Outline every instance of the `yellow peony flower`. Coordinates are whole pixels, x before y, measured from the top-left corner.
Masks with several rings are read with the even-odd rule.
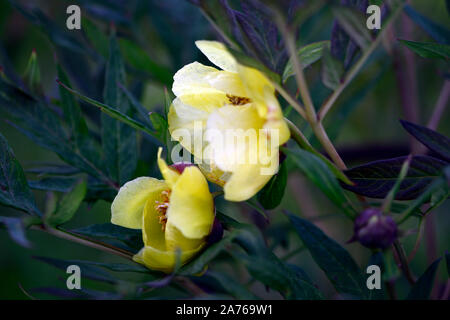
[[[206,179],[197,167],[193,166],[185,167],[182,173],[168,166],[161,157],[162,147],[158,151],[158,165],[164,180],[160,180],[149,177],[141,177],[128,182],[121,187],[112,204],[111,210],[112,212],[111,223],[124,227],[142,230],[144,246],[133,258],[133,260],[146,266],[151,269],[158,270],[168,273],[172,271],[176,262],[177,249],[181,249],[181,264],[185,264],[205,246],[206,238],[210,233],[214,222],[214,210],[213,199],[208,187]]]
[[[275,89],[268,79],[259,71],[239,64],[221,42],[196,40],[197,47],[206,55],[208,59],[222,70],[207,66],[194,62],[185,66],[175,74],[172,90],[176,96],[170,108],[168,116],[169,130],[173,138],[193,155],[207,178],[211,181],[224,187],[225,199],[232,201],[244,201],[256,194],[278,170],[278,147],[289,139],[290,133],[275,95]],[[233,143],[223,143],[230,136]]]

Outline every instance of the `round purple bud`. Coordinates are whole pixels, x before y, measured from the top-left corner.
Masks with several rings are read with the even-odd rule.
[[[397,226],[394,220],[389,216],[384,215],[378,208],[367,208],[356,218],[354,225],[354,235],[352,240],[360,242],[363,246],[370,248],[379,248],[384,249],[390,246],[394,241],[397,238],[398,232]]]

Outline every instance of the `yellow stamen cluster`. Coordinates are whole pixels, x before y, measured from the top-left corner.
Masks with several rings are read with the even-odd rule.
[[[157,217],[159,218],[159,222],[162,226],[162,231],[165,231],[165,229],[167,221],[167,215],[166,217],[167,210],[169,206],[170,190],[165,190],[161,192],[161,201],[155,201],[155,210],[161,214]]]

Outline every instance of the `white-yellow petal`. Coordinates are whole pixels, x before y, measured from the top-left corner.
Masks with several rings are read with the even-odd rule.
[[[215,41],[199,40],[195,42],[195,43],[199,50],[213,63],[217,66],[224,70],[232,72],[238,72],[238,65],[234,57],[233,57],[222,43]]]
[[[164,181],[149,177],[141,177],[128,182],[121,187],[111,206],[111,223],[122,226],[127,228],[140,229],[142,228],[142,219],[144,206],[148,199],[154,194],[158,194],[168,187]]]

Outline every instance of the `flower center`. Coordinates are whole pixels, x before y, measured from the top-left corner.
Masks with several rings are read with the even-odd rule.
[[[155,201],[155,209],[159,214],[158,216],[159,222],[162,226],[162,231],[165,231],[165,229],[167,221],[167,216],[166,214],[169,207],[170,190],[165,190],[161,192],[161,197],[160,201]]]
[[[235,96],[230,94],[226,94],[226,96],[231,104],[234,105],[244,105],[251,102],[251,99],[246,97]]]

